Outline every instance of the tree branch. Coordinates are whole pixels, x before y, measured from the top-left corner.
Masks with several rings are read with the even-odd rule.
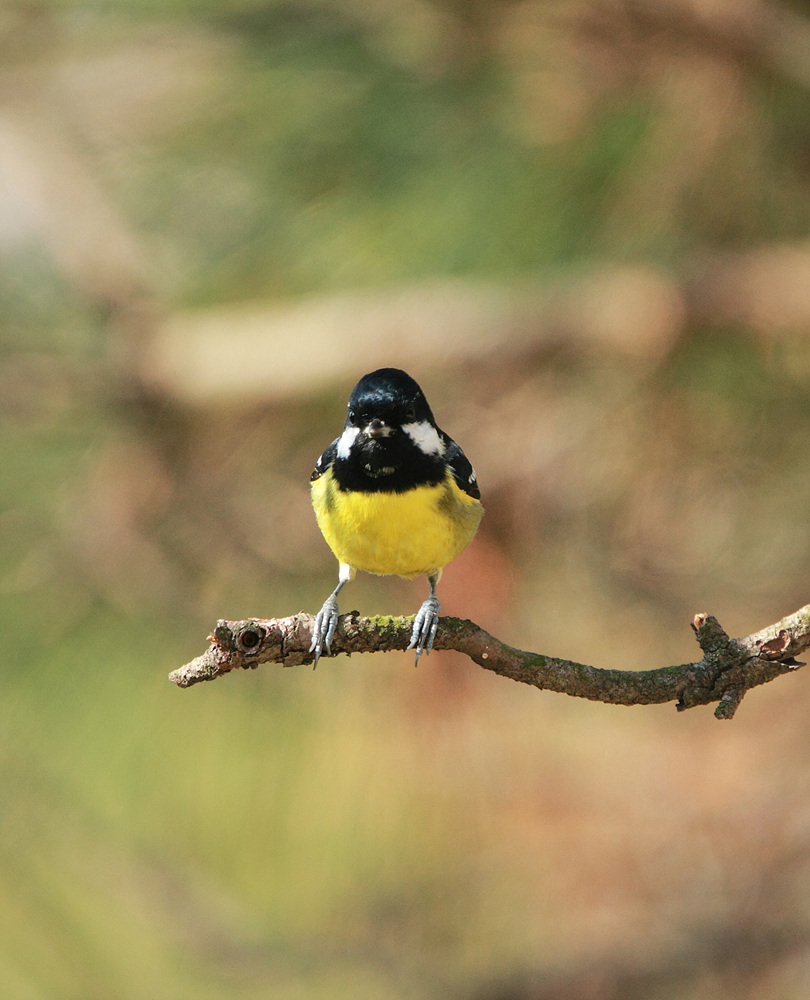
[[[657,704],[674,701],[678,710],[718,701],[715,717],[730,720],[748,690],[802,666],[794,657],[810,645],[810,604],[772,625],[745,638],[731,639],[711,614],[697,614],[691,624],[704,655],[701,661],[645,671],[602,669],[559,658],[518,650],[499,641],[471,621],[442,617],[435,639],[434,649],[451,649],[464,653],[483,668],[538,688],[617,705]],[[278,663],[287,668],[314,662],[309,649],[315,616],[302,613],[284,618],[217,622],[208,651],[169,675],[169,679],[183,689],[237,669],[254,669],[262,663]],[[409,644],[413,617],[361,617],[355,612],[342,616],[332,644],[332,654],[405,650]]]

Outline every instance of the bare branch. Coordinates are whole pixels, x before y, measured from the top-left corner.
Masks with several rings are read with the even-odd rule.
[[[744,638],[731,639],[712,615],[698,614],[691,623],[704,656],[697,662],[644,671],[602,669],[554,657],[518,650],[501,642],[472,622],[454,618],[442,618],[433,648],[459,650],[485,669],[538,688],[617,705],[659,704],[674,701],[679,710],[717,701],[716,718],[730,719],[747,691],[802,666],[794,657],[810,645],[810,604],[773,625]],[[238,669],[253,669],[263,663],[277,663],[287,667],[313,663],[310,646],[314,616],[302,613],[284,618],[217,622],[208,651],[169,675],[171,681],[184,688]],[[405,650],[410,639],[413,617],[362,617],[352,612],[342,616],[333,643],[332,654]]]

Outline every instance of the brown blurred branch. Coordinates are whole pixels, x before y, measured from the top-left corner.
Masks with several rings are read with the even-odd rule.
[[[679,710],[717,701],[716,718],[731,718],[747,690],[800,667],[794,656],[810,645],[810,604],[778,622],[744,638],[730,639],[713,616],[699,613],[691,624],[705,656],[698,662],[644,671],[601,669],[550,656],[518,650],[498,640],[472,622],[454,618],[441,618],[434,648],[461,651],[485,669],[538,688],[617,705],[656,704],[674,701]],[[201,681],[211,680],[234,669],[252,669],[268,661],[291,667],[313,662],[309,649],[314,616],[302,613],[285,618],[217,622],[208,651],[169,675],[179,687],[189,687]],[[362,617],[354,613],[343,615],[333,642],[333,654],[405,650],[409,644],[413,619],[408,617]]]
[[[607,9],[636,26],[637,30],[658,36],[672,48],[675,41],[703,49],[713,55],[732,60],[756,71],[806,87],[810,86],[810,23],[806,17],[786,5],[757,0],[744,4],[729,3],[725,4],[676,0],[654,3],[643,3],[621,0],[617,6],[608,5]]]
[[[698,256],[684,274],[669,273],[652,266],[611,266],[576,272],[558,280],[508,286],[447,279],[395,289],[310,296],[282,305],[263,303],[173,313],[155,323],[145,342],[137,375],[161,399],[206,406],[226,400],[286,400],[356,376],[359,365],[382,366],[390,362],[390,342],[397,340],[403,365],[447,364],[447,358],[474,361],[511,357],[563,345],[586,351],[594,349],[657,364],[689,330],[697,328],[709,332],[738,324],[768,343],[780,336],[805,336],[810,327],[810,243],[798,242],[763,245],[752,251]]]

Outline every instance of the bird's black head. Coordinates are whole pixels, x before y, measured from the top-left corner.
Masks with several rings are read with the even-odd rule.
[[[433,415],[419,384],[405,372],[395,368],[382,368],[366,375],[358,382],[351,394],[348,405],[346,427],[359,427],[373,436],[384,437],[404,425],[427,421],[433,424]]]
[[[355,387],[349,399],[347,418],[343,433],[335,443],[335,476],[342,487],[369,492],[378,491],[404,491],[418,484],[440,482],[444,475],[445,439],[435,424],[431,410],[418,383],[403,371],[392,368],[383,368],[364,376]]]

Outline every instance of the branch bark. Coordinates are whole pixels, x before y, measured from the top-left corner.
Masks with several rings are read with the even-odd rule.
[[[472,621],[442,617],[433,648],[459,650],[483,668],[537,688],[616,705],[660,704],[675,701],[678,711],[717,701],[716,718],[731,719],[747,690],[803,666],[794,657],[810,645],[810,604],[776,623],[743,638],[731,639],[712,615],[698,613],[691,624],[703,654],[701,661],[643,671],[602,669],[551,656],[518,650],[496,639]],[[182,689],[238,669],[254,669],[265,662],[290,667],[314,662],[309,649],[315,616],[301,613],[284,618],[217,622],[207,651],[168,676]],[[342,616],[332,644],[332,654],[405,650],[410,640],[413,617],[362,617],[352,612]]]

